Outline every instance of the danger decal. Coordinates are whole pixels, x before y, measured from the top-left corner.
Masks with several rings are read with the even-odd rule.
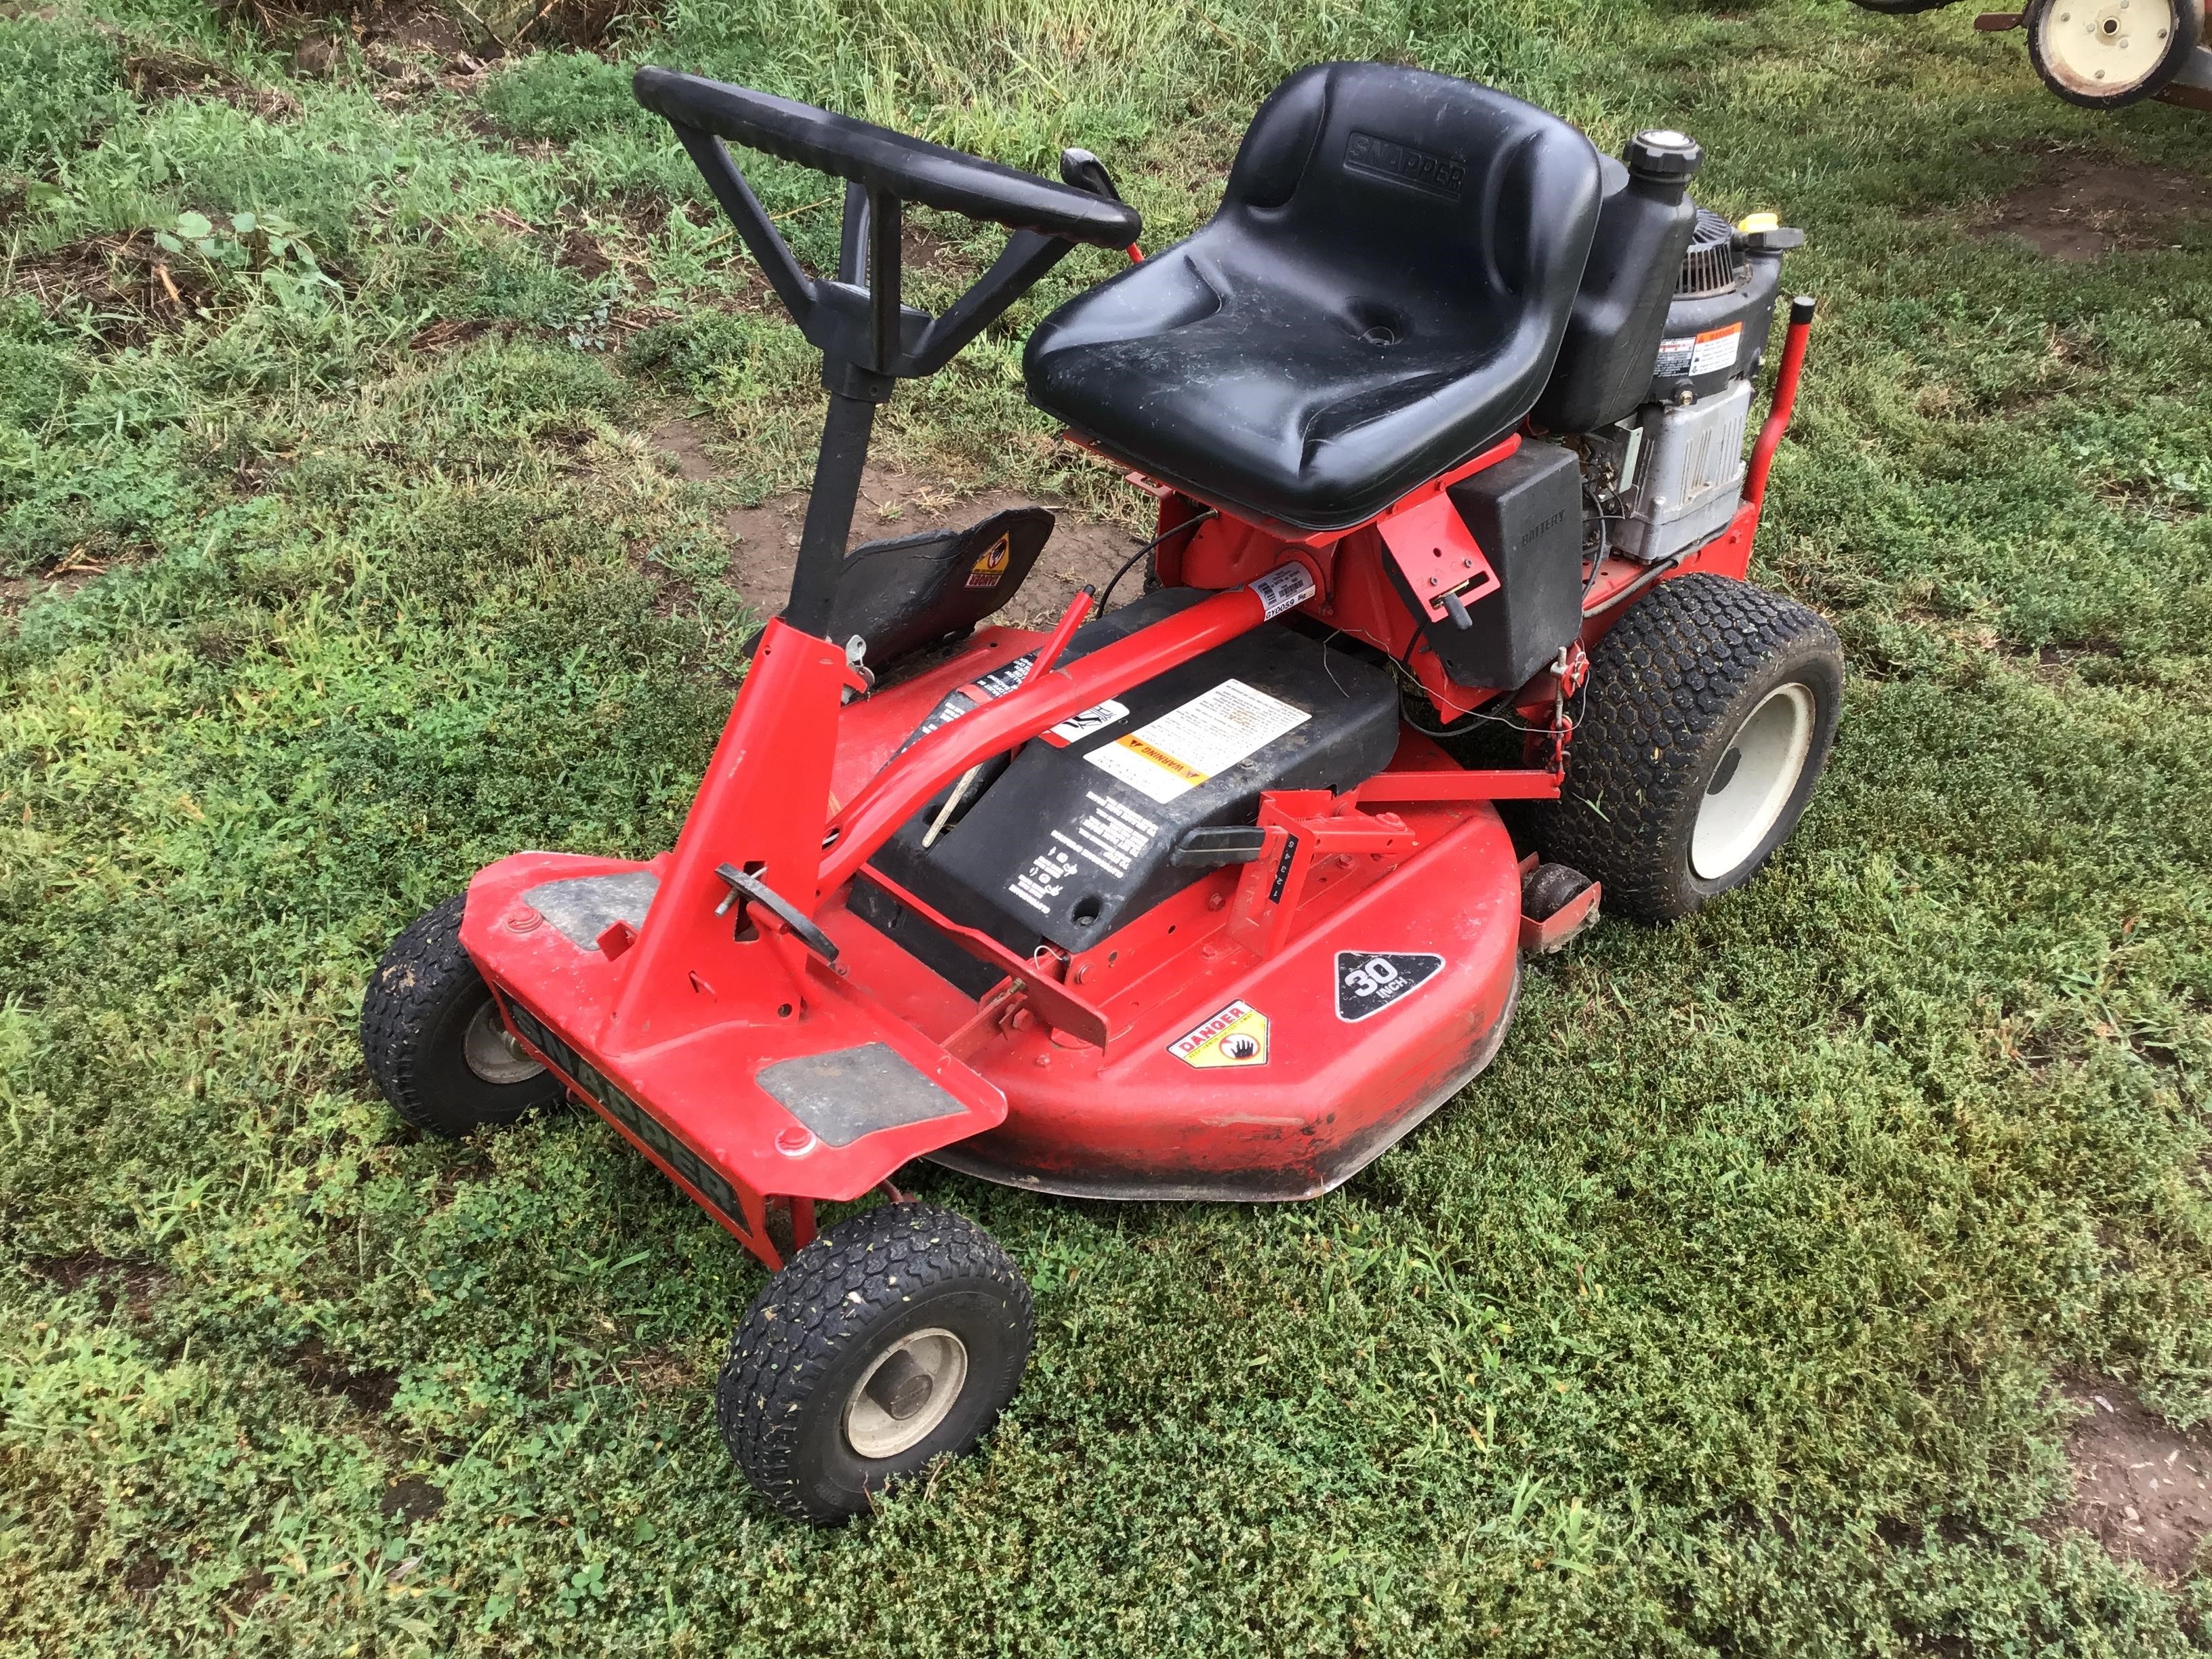
[[[1168,1045],[1168,1052],[1195,1068],[1210,1069],[1264,1066],[1269,1059],[1270,1030],[1267,1018],[1241,1000],[1231,1003]]]
[[[1349,1024],[1364,1020],[1395,1004],[1436,975],[1445,964],[1445,957],[1437,954],[1356,951],[1338,951],[1335,957],[1337,1017]]]

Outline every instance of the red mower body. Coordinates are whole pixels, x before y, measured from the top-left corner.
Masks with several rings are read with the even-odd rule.
[[[772,623],[674,851],[647,862],[525,852],[484,868],[470,886],[461,939],[498,998],[513,1036],[772,1268],[782,1259],[766,1224],[770,1207],[789,1206],[796,1243],[810,1237],[814,1202],[858,1199],[916,1158],[1035,1191],[1115,1199],[1292,1200],[1334,1188],[1407,1133],[1488,1063],[1513,1013],[1523,944],[1553,936],[1596,903],[1597,890],[1545,926],[1522,916],[1519,860],[1493,801],[1556,798],[1571,726],[1557,674],[1522,687],[1516,706],[1555,720],[1527,768],[1471,771],[1409,726],[1389,769],[1350,792],[1283,791],[1262,798],[1261,857],[1206,874],[1087,951],[1019,958],[868,868],[867,856],[945,785],[981,758],[1267,621],[1284,605],[1236,579],[1300,567],[1299,610],[1396,650],[1412,627],[1376,572],[1410,518],[1482,556],[1457,523],[1424,516],[1446,484],[1513,452],[1510,440],[1350,532],[1316,538],[1218,514],[1164,576],[1224,584],[1213,599],[1072,663],[1054,664],[1086,601],[1051,635],[991,628],[946,663],[873,696],[830,642]],[[849,908],[854,882],[876,884],[1004,977],[981,999],[967,996]],[[1791,410],[1807,330],[1801,319],[1789,333],[1777,397],[1729,530],[1672,571],[1741,575],[1755,532],[1767,464]],[[1020,687],[901,750],[932,706],[1032,651],[1043,655]],[[755,872],[810,915],[835,961],[757,903],[742,928],[728,921],[731,866]],[[1625,559],[1596,572],[1587,641],[1610,624],[1606,602],[1652,576]],[[1203,505],[1158,487],[1165,531]],[[598,910],[568,902],[581,878],[599,880]],[[1437,701],[1497,695],[1442,682]]]

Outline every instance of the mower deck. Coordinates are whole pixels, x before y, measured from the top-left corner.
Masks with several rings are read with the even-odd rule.
[[[857,1199],[917,1156],[1032,1190],[1124,1199],[1291,1200],[1335,1187],[1408,1131],[1486,1063],[1502,1037],[1516,989],[1521,913],[1515,852],[1493,806],[1467,801],[1412,801],[1330,837],[1279,833],[1263,862],[1268,906],[1248,864],[1212,871],[1089,951],[1006,978],[979,1002],[850,909],[851,887],[826,896],[813,921],[839,948],[834,967],[806,957],[805,1006],[786,1018],[733,1018],[638,1046],[610,1040],[635,937],[672,855],[642,862],[544,853],[520,853],[482,870],[471,887],[463,941],[500,995],[515,1034],[661,1168],[748,1242],[759,1239],[766,1194],[823,1201]],[[944,694],[1039,646],[1042,635],[993,629],[951,661],[842,711],[831,793],[849,799]],[[1393,769],[1431,775],[1448,761],[1409,732]],[[859,874],[949,935],[963,933],[880,875]]]

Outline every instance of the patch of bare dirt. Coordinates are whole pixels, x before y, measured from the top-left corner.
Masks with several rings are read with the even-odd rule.
[[[2136,1561],[2163,1582],[2176,1583],[2191,1572],[2200,1545],[2212,1529],[2212,1436],[2174,1430],[2123,1386],[2100,1379],[2067,1384],[2066,1397],[2084,1412],[2069,1433],[2066,1451],[2074,1478],[2070,1500],[2050,1519],[2054,1529],[2078,1528],[2091,1534],[2116,1559]]]
[[[292,1354],[293,1359],[305,1382],[319,1391],[343,1397],[359,1411],[378,1418],[388,1411],[398,1389],[398,1376],[389,1370],[373,1367],[360,1367],[329,1350],[319,1339],[312,1339]]]
[[[200,96],[220,100],[269,121],[296,118],[302,109],[296,98],[281,90],[250,86],[222,67],[186,53],[156,51],[135,54],[125,59],[124,73],[135,94],[151,102],[177,97]]]
[[[680,416],[667,420],[647,434],[647,441],[657,452],[674,459],[681,477],[690,482],[711,482],[715,476],[715,468],[705,444],[704,432],[696,422]]]
[[[204,270],[185,261],[172,262],[143,231],[125,236],[89,238],[18,262],[15,268],[16,291],[29,293],[50,316],[77,307],[89,308],[91,326],[107,344],[118,348],[143,343],[158,330],[176,325],[215,300]]]
[[[852,545],[933,531],[964,528],[1008,507],[1037,504],[1054,510],[1058,521],[1032,572],[994,622],[1016,626],[1046,627],[1063,611],[1078,588],[1087,583],[1101,590],[1142,540],[1121,526],[1085,520],[1052,501],[1037,501],[1004,489],[963,494],[958,486],[872,464],[866,470],[852,531]],[[787,598],[809,494],[793,492],[723,514],[722,527],[732,546],[732,580],[741,596],[763,614],[779,609]],[[1117,604],[1139,597],[1142,582],[1135,571],[1116,590]]]
[[[1980,227],[1984,234],[2013,235],[2046,257],[2065,263],[2087,262],[2113,250],[2148,248],[2172,245],[2174,221],[2212,216],[2212,182],[2173,168],[2059,161],[2035,180],[2003,198]]]
[[[441,1488],[423,1478],[410,1475],[389,1485],[379,1503],[381,1515],[409,1522],[430,1519],[441,1511],[446,1496]]]
[[[164,1270],[150,1263],[121,1261],[88,1249],[64,1256],[35,1260],[28,1264],[33,1271],[66,1293],[90,1287],[104,1316],[122,1305],[134,1319],[143,1319],[149,1310],[154,1297],[168,1279]]]
[[[64,562],[46,571],[21,576],[0,578],[0,619],[13,619],[37,600],[66,596],[79,590],[106,570],[106,565],[79,550]]]

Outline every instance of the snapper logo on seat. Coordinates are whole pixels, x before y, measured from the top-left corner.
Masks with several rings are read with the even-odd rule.
[[[998,586],[1009,568],[1011,557],[1009,534],[1002,533],[976,557],[972,565],[965,584],[968,588],[991,588]]]
[[[1392,180],[1453,202],[1462,198],[1466,173],[1465,158],[1431,152],[1355,129],[1349,136],[1342,163],[1346,170]]]

